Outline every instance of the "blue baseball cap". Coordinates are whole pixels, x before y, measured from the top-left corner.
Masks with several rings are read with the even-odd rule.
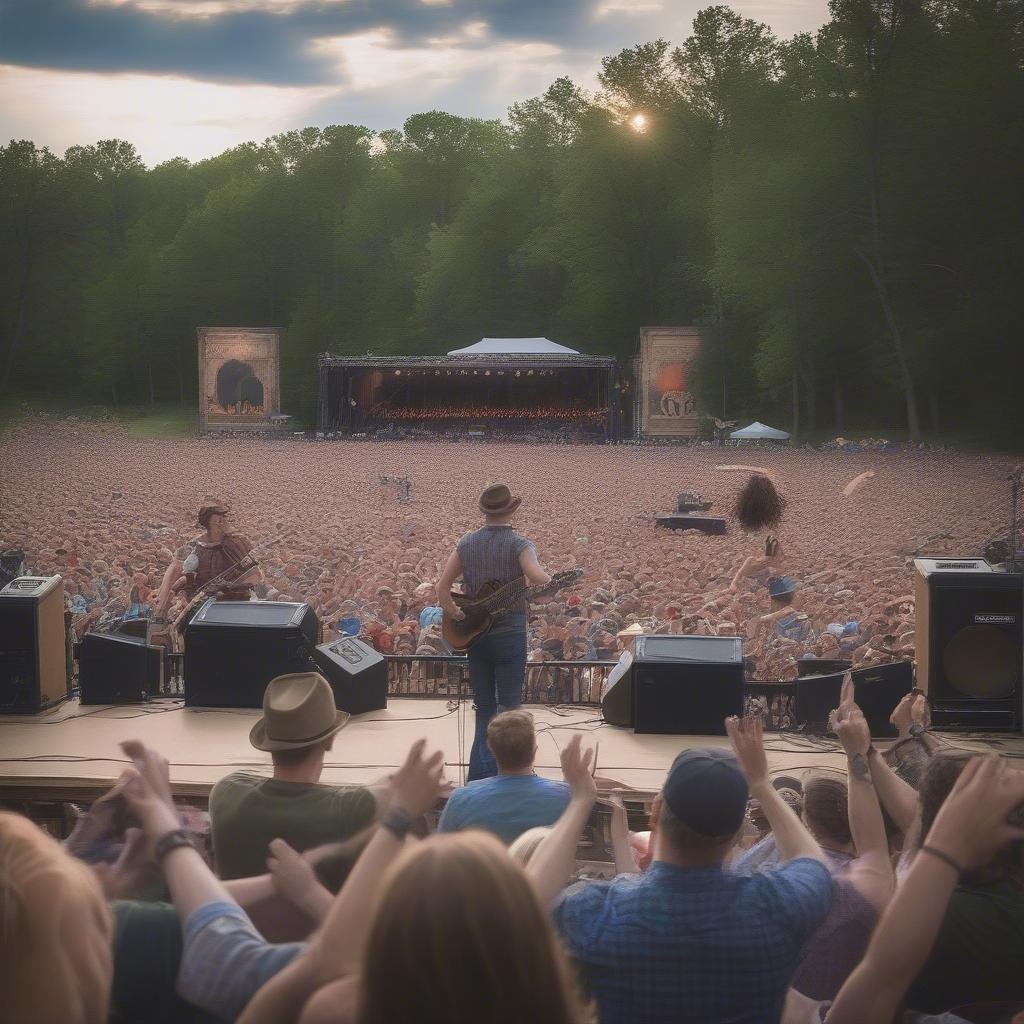
[[[692,831],[703,836],[716,838],[730,836],[737,832],[744,820],[749,794],[748,785],[735,757],[730,751],[720,748],[693,748],[681,752],[674,760],[662,789],[662,798],[674,816]]]
[[[789,577],[784,575],[777,577],[773,577],[768,580],[768,589],[770,598],[780,596],[794,592],[797,588],[797,584]]]

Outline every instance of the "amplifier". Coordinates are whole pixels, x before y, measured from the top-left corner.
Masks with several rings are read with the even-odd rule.
[[[913,664],[909,660],[853,669],[854,698],[867,720],[872,737],[896,737],[898,733],[888,720],[900,701],[913,687]],[[830,674],[801,676],[794,683],[794,710],[797,725],[808,732],[823,734],[827,731],[829,715],[839,704],[845,671]]]
[[[743,714],[744,703],[742,642],[740,638],[695,636],[650,635],[637,637],[633,676],[633,720],[636,733],[725,735],[725,717]]]
[[[132,703],[146,700],[160,693],[162,685],[163,648],[148,645],[143,637],[114,634],[87,633],[80,644],[78,656],[80,701],[83,705]]]
[[[59,574],[51,577],[21,576],[10,581],[0,592],[0,714],[35,714],[68,698],[70,690],[65,629],[63,580]]]
[[[185,631],[184,690],[186,706],[261,708],[266,685],[278,675],[315,670],[313,654],[319,639],[319,623],[315,612],[306,603],[246,601],[220,601],[211,599],[204,603],[188,624]]]
[[[384,657],[369,645],[353,637],[343,637],[333,642],[318,646],[315,650],[313,656],[317,666],[330,684],[334,693],[336,707],[353,715],[387,708],[388,680],[387,665]]]

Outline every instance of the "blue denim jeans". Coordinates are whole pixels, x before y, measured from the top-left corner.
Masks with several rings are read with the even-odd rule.
[[[475,734],[470,757],[468,781],[495,776],[497,772],[496,762],[486,743],[486,734],[489,721],[499,712],[521,706],[527,656],[527,636],[524,628],[492,630],[474,642],[468,650],[469,679],[476,706]]]

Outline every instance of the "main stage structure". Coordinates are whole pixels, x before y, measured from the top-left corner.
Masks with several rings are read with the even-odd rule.
[[[586,355],[543,338],[524,339],[483,339],[474,345],[442,355],[345,357],[324,353],[318,357],[319,383],[318,430],[323,433],[359,434],[399,428],[414,432],[493,432],[496,428],[508,433],[574,433],[579,439],[616,440],[621,436],[621,383],[614,357]]]

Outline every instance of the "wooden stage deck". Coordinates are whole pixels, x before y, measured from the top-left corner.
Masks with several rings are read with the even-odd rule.
[[[118,745],[124,739],[139,738],[168,757],[175,795],[203,802],[217,779],[236,769],[270,770],[270,756],[250,747],[247,734],[261,712],[241,709],[184,709],[180,700],[158,699],[146,704],[83,708],[74,700],[38,716],[0,716],[0,800],[30,801],[90,800],[111,784],[127,762]],[[338,735],[327,761],[322,781],[332,784],[358,784],[377,779],[398,767],[410,745],[423,735],[445,752],[447,778],[456,785],[464,781],[473,730],[473,713],[469,701],[423,698],[392,698],[387,710],[354,717]],[[602,724],[600,709],[593,706],[531,706],[538,732],[537,774],[560,779],[558,751],[577,730],[598,746],[597,774],[641,795],[657,792],[676,753],[690,746],[728,744],[724,737],[634,734],[632,730]],[[798,773],[811,768],[843,768],[845,760],[834,742],[794,734],[773,732],[765,737],[771,771]],[[946,734],[944,738],[953,745],[1024,758],[1024,736],[965,736]]]

